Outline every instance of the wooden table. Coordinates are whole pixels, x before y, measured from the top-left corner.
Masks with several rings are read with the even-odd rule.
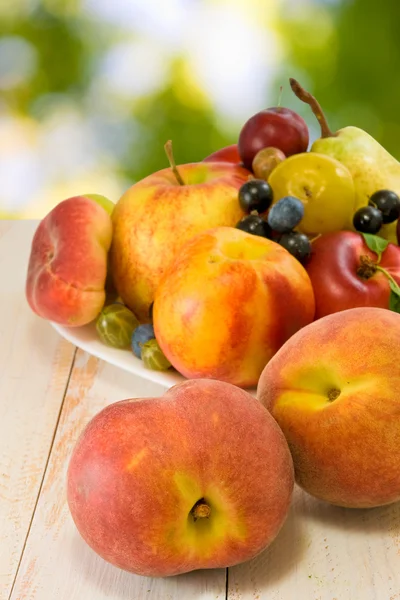
[[[151,579],[132,575],[109,565],[91,551],[81,539],[71,519],[65,499],[65,484],[68,462],[77,437],[90,418],[107,404],[124,398],[159,395],[164,391],[161,386],[147,382],[92,357],[63,340],[48,323],[34,316],[25,300],[24,287],[31,240],[38,222],[24,221],[0,221],[0,600],[188,600],[200,598],[204,600],[378,600],[400,600],[400,503],[388,507],[364,511],[340,509],[318,502],[296,488],[289,517],[274,543],[253,561],[228,570],[200,571],[170,578]]]

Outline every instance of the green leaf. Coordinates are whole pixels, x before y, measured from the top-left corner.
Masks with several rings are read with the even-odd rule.
[[[373,234],[361,233],[364,239],[366,244],[371,251],[375,252],[378,256],[378,263],[380,262],[382,253],[385,251],[389,243],[388,241],[381,237]]]
[[[395,312],[400,313],[400,287],[394,282],[390,280],[389,282],[391,291],[390,293],[389,304],[389,309]]]

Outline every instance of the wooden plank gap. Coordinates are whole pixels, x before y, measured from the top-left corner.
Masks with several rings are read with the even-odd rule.
[[[9,593],[8,600],[12,597],[13,592],[20,568],[33,522],[41,493],[48,467],[54,444],[59,424],[63,409],[75,363],[78,348],[76,346],[74,352],[64,390],[62,400],[55,425],[49,449],[38,492],[25,538],[11,588]]]

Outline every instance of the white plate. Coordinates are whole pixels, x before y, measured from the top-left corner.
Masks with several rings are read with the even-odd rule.
[[[97,335],[94,323],[81,327],[75,328],[64,327],[52,322],[51,323],[52,327],[64,338],[79,348],[98,358],[143,378],[159,384],[167,388],[186,380],[184,377],[172,369],[165,371],[156,371],[145,368],[142,361],[135,356],[131,350],[124,350],[112,348],[107,346],[100,341]]]
[[[168,389],[174,385],[187,380],[175,370],[171,368],[167,371],[156,371],[145,368],[142,361],[135,356],[129,349],[125,350],[115,349],[107,346],[100,341],[97,335],[94,323],[78,328],[73,328],[63,327],[55,323],[51,322],[52,327],[64,338],[79,348],[98,358],[138,376],[161,385]],[[246,390],[252,395],[256,396],[256,388]]]

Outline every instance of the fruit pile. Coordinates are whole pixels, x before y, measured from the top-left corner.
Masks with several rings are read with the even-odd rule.
[[[399,399],[400,329],[400,164],[363,130],[348,126],[332,134],[318,102],[293,79],[290,85],[298,98],[308,103],[321,125],[321,138],[309,147],[307,123],[289,108],[275,107],[260,112],[244,124],[237,143],[199,162],[176,166],[170,142],[165,147],[171,165],[129,188],[115,206],[101,196],[85,195],[64,200],[41,221],[33,239],[25,292],[34,313],[70,328],[90,324],[103,344],[128,351],[148,369],[174,368],[188,380],[169,389],[162,398],[134,398],[109,405],[90,421],[78,440],[69,464],[67,490],[70,512],[81,535],[95,552],[117,567],[145,576],[169,576],[201,568],[223,568],[249,560],[271,544],[287,517],[295,482],[318,500],[344,507],[369,508],[400,501],[400,403]],[[242,389],[257,386],[257,399]]]
[[[239,192],[239,199],[241,207],[251,213],[240,220],[236,227],[251,234],[258,235],[274,240],[285,248],[300,261],[304,261],[311,255],[311,243],[308,236],[298,231],[294,231],[295,227],[299,225],[304,215],[304,205],[299,199],[291,196],[285,196],[272,206],[265,220],[258,214],[270,208],[273,196],[271,187],[266,181],[255,179],[244,183]]]
[[[400,164],[367,133],[353,126],[332,133],[318,101],[292,78],[289,85],[298,99],[310,106],[321,127],[321,137],[309,147],[309,131],[305,120],[293,110],[282,106],[267,108],[249,118],[239,133],[237,144],[224,148],[196,163],[176,165],[170,141],[165,146],[169,166],[132,185],[115,205],[103,197],[92,194],[70,198],[57,205],[40,223],[32,244],[26,288],[28,303],[38,315],[67,327],[77,327],[91,323],[104,344],[131,352],[146,368],[161,370],[174,369],[187,378],[213,378],[243,387],[255,387],[265,365],[293,334],[317,319],[336,312],[366,305],[400,311]]]
[[[79,533],[91,549],[114,566],[143,576],[164,577],[201,569],[229,567],[252,559],[268,547],[279,534],[291,507],[295,482],[317,501],[307,503],[307,514],[301,513],[301,531],[315,509],[319,518],[327,517],[329,527],[338,514],[322,504],[361,509],[386,506],[400,501],[400,398],[398,393],[400,354],[400,315],[382,308],[362,307],[329,315],[301,329],[284,344],[264,368],[259,381],[256,398],[237,386],[212,379],[187,380],[172,387],[161,397],[124,399],[110,404],[92,418],[80,435],[70,458],[67,476],[67,495],[69,510]],[[365,517],[368,521],[385,516],[382,510]],[[279,542],[269,550],[284,556]],[[342,530],[346,545],[351,531]],[[306,543],[310,540],[311,528],[305,535]]]

